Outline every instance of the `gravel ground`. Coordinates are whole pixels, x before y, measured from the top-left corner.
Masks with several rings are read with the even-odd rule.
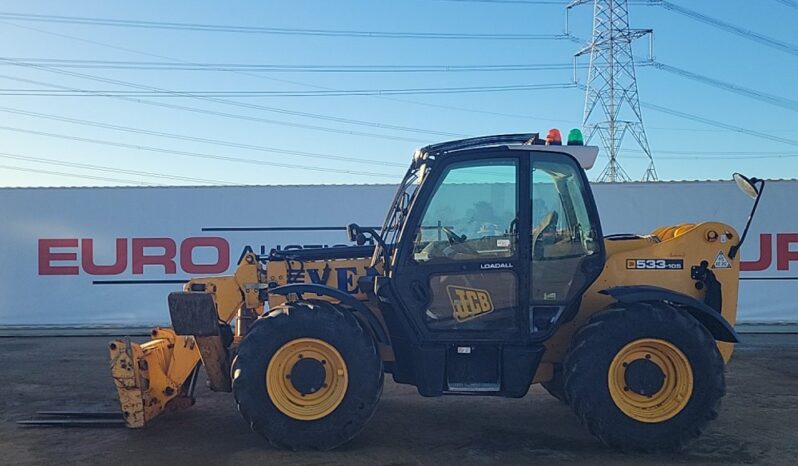
[[[727,392],[720,415],[703,436],[678,455],[627,455],[607,450],[580,426],[568,407],[560,404],[536,386],[522,399],[471,397],[421,398],[412,387],[399,385],[387,380],[379,410],[364,432],[347,446],[332,452],[288,452],[272,449],[253,434],[235,411],[232,396],[198,388],[197,404],[189,410],[162,416],[146,429],[104,428],[100,429],[20,428],[15,421],[29,417],[38,410],[75,408],[105,410],[116,410],[115,392],[108,370],[106,344],[109,337],[0,338],[0,464],[113,464],[117,465],[332,464],[362,465],[447,464],[617,464],[795,464],[798,453],[798,335],[744,335],[727,371]]]

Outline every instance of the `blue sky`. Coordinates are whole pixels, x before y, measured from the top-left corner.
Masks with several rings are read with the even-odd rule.
[[[239,183],[258,184],[382,183],[399,181],[414,149],[428,143],[490,133],[544,131],[553,126],[564,131],[581,123],[585,95],[578,89],[542,90],[441,95],[313,97],[247,97],[232,100],[283,110],[371,122],[373,127],[178,97],[147,97],[140,100],[240,115],[237,119],[97,96],[59,97],[1,95],[0,107],[145,130],[295,152],[287,154],[93,127],[0,110],[0,186],[78,186],[126,184],[112,181],[14,170],[10,167],[157,184]],[[0,19],[3,35],[1,58],[58,59],[300,65],[457,65],[569,63],[581,45],[570,41],[437,40],[280,35],[146,29]],[[564,8],[557,5],[439,1],[300,0],[289,2],[265,1],[202,2],[4,1],[1,12],[263,27],[408,32],[559,34],[564,30]],[[734,170],[768,178],[794,178],[798,167],[798,122],[795,112],[711,87],[649,67],[637,67],[641,101],[791,140],[794,144],[725,130],[644,108],[643,115],[660,179],[727,179]],[[712,27],[656,6],[631,6],[631,27],[655,29],[654,52],[657,61],[705,76],[798,101],[798,57]],[[256,73],[197,71],[70,69],[66,71],[165,89],[187,91],[230,90],[297,91],[319,89],[376,89],[569,83],[573,70],[448,73]],[[709,0],[697,2],[673,1],[677,4],[782,41],[798,44],[795,28],[798,11],[777,1]],[[77,89],[127,90],[131,88],[43,69],[0,63],[1,89],[48,89],[34,81]],[[645,161],[630,137],[620,162],[633,179],[642,177]],[[584,5],[571,13],[571,33],[586,39],[590,35],[592,7]],[[195,180],[164,179],[139,173],[111,173],[74,165],[69,167],[36,161],[32,158],[191,178]],[[434,134],[385,128],[381,124],[439,132]],[[183,155],[143,150],[135,146],[183,152]],[[648,44],[643,39],[634,49],[644,57]],[[255,159],[266,164],[239,163],[229,158]],[[85,139],[109,141],[126,147],[89,143]],[[64,135],[85,141],[48,137],[41,132]],[[593,178],[607,161],[601,158]]]

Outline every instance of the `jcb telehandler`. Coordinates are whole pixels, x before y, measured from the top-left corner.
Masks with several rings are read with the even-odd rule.
[[[417,151],[380,229],[349,224],[346,231],[356,246],[271,252],[266,258],[247,253],[232,276],[195,278],[167,298],[173,327],[153,329],[152,340],[140,345],[123,339],[110,343],[112,371],[127,426],[140,428],[164,411],[190,407],[199,369],[204,365],[211,390],[233,392],[239,411],[251,428],[277,446],[292,449],[331,449],[352,439],[375,413],[386,372],[398,383],[413,384],[424,397],[457,394],[523,397],[535,382],[572,407],[583,424],[606,445],[628,451],[676,450],[695,437],[717,414],[725,389],[724,370],[737,340],[735,330],[741,236],[730,226],[712,221],[661,227],[646,235],[627,234],[604,236],[585,170],[593,165],[599,149],[582,145],[579,131],[572,131],[565,146],[553,130],[544,142],[535,134],[496,135],[431,145]],[[735,180],[755,201],[746,232],[765,182],[735,174]]]

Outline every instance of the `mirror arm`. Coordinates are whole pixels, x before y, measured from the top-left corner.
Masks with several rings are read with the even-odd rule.
[[[367,233],[377,242],[381,249],[384,261],[384,266],[386,271],[390,268],[389,260],[390,258],[388,249],[384,240],[378,232],[374,228],[362,227],[354,223],[347,226],[347,232],[350,237],[350,241],[354,241],[354,237],[359,233]]]
[[[386,272],[390,269],[390,253],[384,240],[381,236],[375,229],[371,228],[360,228],[365,232],[369,233],[372,237],[379,245],[381,247],[384,263],[383,267]]]
[[[728,255],[730,259],[734,259],[746,238],[747,234],[756,211],[763,192],[765,184],[765,180],[756,180],[759,184],[758,193],[751,211],[747,220],[746,225],[738,243],[730,248]]]

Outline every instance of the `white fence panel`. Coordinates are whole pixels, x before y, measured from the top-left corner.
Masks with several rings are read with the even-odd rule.
[[[0,233],[0,326],[138,326],[167,323],[166,295],[188,276],[231,272],[245,248],[264,253],[273,248],[345,245],[344,224],[351,222],[374,226],[381,224],[395,187],[388,185],[360,185],[356,186],[275,186],[156,188],[32,188],[0,189],[0,216],[5,221]],[[798,295],[798,181],[769,182],[741,258],[745,260],[741,284],[739,321],[744,322],[798,322],[796,299]],[[646,233],[660,225],[707,220],[724,221],[741,232],[752,203],[730,182],[664,182],[660,183],[594,184],[605,233]]]

